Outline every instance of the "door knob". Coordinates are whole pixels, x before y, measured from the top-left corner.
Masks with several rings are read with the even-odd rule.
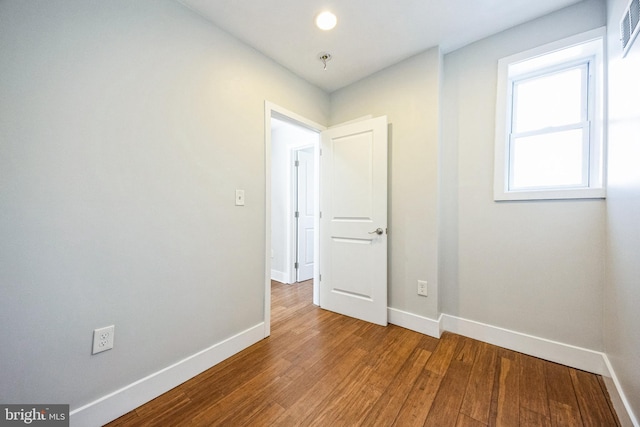
[[[374,234],[381,235],[385,232],[380,228],[377,228],[377,229],[368,233],[369,234]]]

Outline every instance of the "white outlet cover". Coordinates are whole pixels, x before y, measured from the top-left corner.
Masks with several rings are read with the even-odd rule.
[[[428,296],[428,285],[427,281],[418,280],[418,295],[424,296]]]
[[[93,343],[92,354],[96,354],[113,348],[114,344],[114,338],[115,326],[111,325],[103,328],[95,329],[93,335]]]

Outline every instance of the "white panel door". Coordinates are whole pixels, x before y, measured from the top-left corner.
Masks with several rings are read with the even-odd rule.
[[[299,282],[312,279],[314,271],[314,225],[315,217],[314,212],[315,208],[314,203],[314,147],[309,148],[297,151],[297,165],[296,169],[297,173],[297,205],[296,209],[297,215],[297,259],[298,267],[296,270],[296,281]]]
[[[385,116],[348,124],[322,132],[321,171],[320,270],[320,304],[322,308],[381,325],[387,325],[387,118]]]

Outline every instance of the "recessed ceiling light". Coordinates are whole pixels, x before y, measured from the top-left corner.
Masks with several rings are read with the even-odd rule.
[[[336,16],[332,12],[326,11],[319,14],[316,18],[316,24],[320,29],[325,30],[331,30],[336,26],[337,20]]]

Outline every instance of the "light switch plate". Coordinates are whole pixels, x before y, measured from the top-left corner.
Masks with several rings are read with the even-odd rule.
[[[240,190],[238,188],[235,192],[235,205],[238,206],[244,206],[245,204],[245,195],[244,190]]]

